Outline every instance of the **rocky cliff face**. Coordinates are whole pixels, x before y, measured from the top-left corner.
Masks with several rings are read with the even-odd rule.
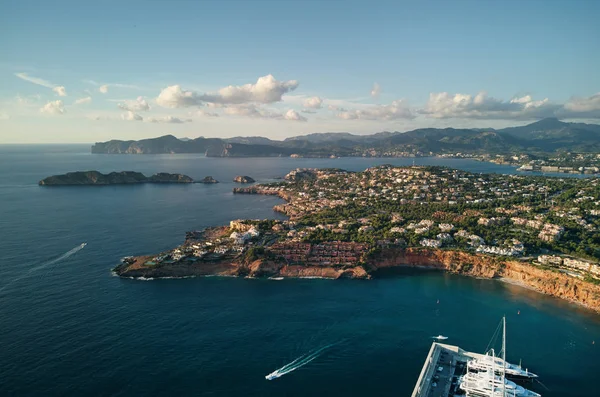
[[[205,262],[190,264],[172,264],[164,266],[146,266],[142,264],[151,258],[149,256],[136,257],[133,262],[117,266],[114,270],[116,274],[123,277],[141,278],[139,277],[152,278],[198,276],[212,275],[229,276],[268,277],[301,278],[329,278],[333,279],[346,278],[368,279],[370,277],[363,267],[359,266],[347,268],[343,268],[320,266],[285,265],[281,263],[259,259],[249,263],[237,262]]]
[[[471,254],[466,252],[408,248],[404,250],[399,249],[383,251],[381,255],[371,260],[368,265],[369,271],[376,271],[383,268],[406,266],[433,268],[444,270],[449,272],[477,277],[501,279],[530,288],[542,293],[568,300],[585,306],[596,311],[600,311],[600,286],[560,273],[538,268],[530,264],[517,261],[503,261],[497,258],[481,255]]]
[[[364,266],[345,267],[289,265],[261,259],[249,263],[237,262],[206,262],[190,264],[174,264],[163,266],[143,266],[150,257],[139,257],[130,263],[121,265],[113,270],[122,277],[148,278],[197,276],[208,275],[262,277],[305,278],[326,278],[337,279],[341,278],[368,279],[379,270],[396,267],[421,267],[438,269],[454,273],[476,277],[505,280],[537,291],[583,305],[600,313],[600,286],[559,273],[538,268],[529,264],[516,261],[503,261],[497,258],[456,251],[408,248],[409,249],[387,249]]]

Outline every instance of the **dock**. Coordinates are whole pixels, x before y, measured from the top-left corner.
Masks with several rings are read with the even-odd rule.
[[[412,394],[411,397],[453,397],[457,394],[458,384],[458,377],[464,374],[467,362],[476,358],[483,358],[482,354],[466,351],[457,346],[433,342],[426,359]]]

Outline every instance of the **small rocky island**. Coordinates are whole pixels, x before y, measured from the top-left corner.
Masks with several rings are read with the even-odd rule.
[[[195,183],[191,177],[182,174],[158,173],[148,177],[139,172],[130,171],[112,172],[107,174],[103,174],[97,171],[78,171],[48,177],[40,181],[38,185],[45,186],[72,186],[95,185],[135,184],[150,183]]]
[[[233,181],[237,183],[254,183],[255,181],[252,177],[248,176],[236,176]]]
[[[215,179],[211,176],[206,176],[206,177],[199,181],[198,182],[198,183],[211,184],[219,183],[219,181]]]

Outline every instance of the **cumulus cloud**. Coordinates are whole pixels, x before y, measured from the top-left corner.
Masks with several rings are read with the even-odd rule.
[[[178,85],[170,86],[162,90],[157,99],[157,103],[161,106],[169,108],[174,108],[196,106],[206,103],[220,104],[224,105],[233,104],[239,104],[260,103],[264,104],[277,102],[281,101],[284,94],[296,89],[299,83],[295,80],[283,81],[278,81],[271,75],[259,77],[256,83],[239,86],[230,86],[222,88],[214,93],[199,94],[192,91],[185,91]]]
[[[200,97],[201,101],[228,104],[239,104],[255,102],[260,103],[272,103],[281,101],[284,94],[294,90],[298,87],[299,83],[295,80],[283,81],[278,81],[271,75],[267,75],[259,78],[255,84],[247,84],[240,86],[230,86],[220,89],[217,93],[205,94]]]
[[[118,107],[124,110],[135,112],[146,111],[150,110],[150,107],[147,101],[143,97],[139,96],[136,100],[126,100],[118,104]]]
[[[370,95],[374,98],[378,98],[381,92],[381,88],[379,84],[375,82],[370,93]]]
[[[320,109],[322,106],[323,101],[321,97],[315,96],[316,97],[307,98],[304,102],[304,104],[303,104],[305,108],[316,109]]]
[[[54,101],[51,101],[41,108],[40,107],[40,112],[42,113],[54,115],[61,115],[65,113],[66,111],[63,104],[62,100],[58,100]]]
[[[67,96],[65,87],[63,86],[55,86],[57,87],[53,87],[52,89],[58,96],[62,97]]]
[[[281,113],[274,112],[260,108],[254,105],[238,105],[236,106],[232,106],[226,107],[224,111],[227,115],[248,117],[253,118],[278,119],[282,117]]]
[[[296,111],[292,109],[290,109],[285,113],[284,117],[286,120],[295,121],[300,121],[304,122],[307,121],[307,118],[301,115]]]
[[[589,97],[574,97],[565,103],[563,107],[557,114],[564,117],[579,118],[600,118],[600,92]]]
[[[144,121],[154,123],[165,123],[180,124],[189,122],[193,122],[192,121],[191,119],[181,119],[176,117],[170,116],[164,116],[166,117],[156,118],[148,118],[144,119]]]
[[[107,85],[103,85],[101,86],[100,86],[98,90],[99,90],[100,93],[104,94],[108,93],[109,86]]]
[[[425,108],[419,110],[419,113],[435,118],[495,119],[528,120],[554,116],[554,112],[561,107],[559,105],[553,104],[546,98],[542,100],[534,100],[530,95],[514,98],[509,101],[505,101],[490,97],[485,92],[481,92],[474,96],[467,94],[456,94],[452,95],[446,92],[440,93],[431,93]]]
[[[252,104],[247,105],[241,105],[229,106],[225,108],[225,113],[228,115],[262,119],[286,120],[293,121],[307,121],[307,119],[296,111],[291,109],[284,113],[276,111],[264,109]]]
[[[401,100],[397,100],[388,105],[381,105],[371,106],[360,109],[352,109],[348,110],[334,107],[333,109],[340,112],[335,115],[339,118],[347,120],[387,120],[410,119],[416,118],[411,109],[405,101]]]
[[[90,96],[82,98],[81,98],[74,101],[74,105],[77,105],[88,104],[92,102],[92,97]]]
[[[143,119],[142,117],[131,111],[127,111],[127,112],[121,115],[122,120],[129,121],[142,121]]]
[[[58,86],[46,80],[39,78],[31,76],[25,73],[15,73],[15,76],[25,81],[51,89],[57,94],[62,97],[67,95],[66,90],[64,86]]]
[[[182,90],[181,86],[177,85],[173,85],[175,86],[170,86],[162,90],[156,100],[157,104],[163,107],[170,108],[176,108],[196,106],[202,103],[195,92]]]

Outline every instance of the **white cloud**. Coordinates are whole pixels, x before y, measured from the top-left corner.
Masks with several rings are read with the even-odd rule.
[[[307,118],[301,115],[296,111],[292,109],[290,109],[285,113],[284,117],[286,120],[295,121],[300,121],[304,122],[307,121]]]
[[[281,113],[273,112],[268,110],[262,109],[254,105],[238,105],[236,106],[232,106],[226,107],[224,111],[227,115],[249,117],[253,118],[257,118],[274,119],[283,117]]]
[[[65,114],[66,110],[62,101],[63,100],[58,100],[54,101],[51,101],[41,108],[40,107],[40,112],[48,114],[56,115],[60,115]]]
[[[305,108],[316,109],[320,109],[322,106],[323,101],[321,97],[315,96],[316,97],[311,97],[306,99],[303,104]]]
[[[131,111],[127,111],[127,112],[121,115],[122,120],[129,121],[142,121],[143,119],[142,117],[138,115]]]
[[[109,87],[123,88],[136,89],[142,89],[138,86],[129,84],[115,83],[100,83],[94,80],[86,79],[87,80],[82,80],[82,82],[98,87],[98,91],[101,93],[105,94],[109,91]]]
[[[166,123],[179,124],[183,123],[192,122],[192,120],[190,119],[181,119],[176,117],[170,116],[164,116],[166,117],[156,118],[148,118],[144,119],[144,121],[154,123]]]
[[[54,86],[52,90],[59,96],[62,97],[67,96],[65,87],[63,86],[56,86],[55,88]]]
[[[189,107],[198,105],[202,102],[198,98],[198,96],[195,92],[182,90],[180,85],[173,85],[175,86],[170,86],[162,90],[158,97],[156,99],[157,104],[163,107],[170,108]]]
[[[215,93],[199,94],[195,92],[182,90],[179,85],[170,86],[162,90],[157,98],[157,102],[160,106],[171,108],[197,106],[203,103],[227,104],[270,103],[281,101],[284,94],[296,89],[299,83],[295,80],[283,81],[278,81],[271,75],[259,77],[256,83],[239,86],[230,86],[222,88]]]
[[[283,81],[278,81],[271,75],[267,75],[259,78],[255,84],[246,84],[242,86],[230,86],[220,89],[217,93],[209,94],[205,94],[200,97],[201,101],[228,104],[238,104],[255,102],[260,103],[271,103],[281,101],[284,94],[294,90],[298,87],[299,83],[295,80]]]
[[[73,104],[76,105],[88,104],[92,102],[92,98],[93,97],[89,96],[87,97],[86,97],[75,100]]]
[[[381,88],[379,84],[375,82],[370,93],[370,95],[374,98],[378,98],[381,92]]]
[[[508,102],[487,96],[486,92],[481,92],[474,96],[467,94],[458,94],[452,95],[446,92],[440,93],[431,93],[428,101],[424,109],[419,110],[419,113],[427,115],[430,117],[442,119],[446,118],[485,119],[508,119],[519,120],[538,119],[546,117],[552,117],[555,111],[560,108],[560,105],[552,104],[547,98],[542,100],[534,101],[530,95],[514,98]]]
[[[307,121],[307,119],[291,108],[285,113],[261,108],[252,104],[247,105],[241,105],[229,106],[225,108],[225,113],[228,115],[262,119],[286,120],[295,121]]]
[[[360,109],[355,109],[345,110],[347,109],[333,107],[333,110],[339,111],[336,117],[347,120],[387,120],[410,119],[416,118],[411,109],[405,101],[401,100],[397,100],[388,105],[378,105],[367,107]]]
[[[58,86],[46,80],[39,78],[27,75],[26,73],[15,73],[15,76],[25,81],[38,85],[48,88],[51,88],[57,95],[62,97],[67,95],[66,90],[64,86]]]
[[[46,80],[27,75],[26,73],[15,73],[15,76],[21,79],[29,82],[35,84],[43,86],[47,88],[53,88],[56,86],[55,85]]]
[[[564,117],[579,118],[600,118],[600,92],[589,97],[573,97],[566,102],[563,107],[557,114]]]
[[[148,103],[143,97],[139,96],[136,100],[126,100],[121,103],[118,104],[118,107],[124,110],[132,111],[133,112],[146,111],[150,110],[150,107]]]
[[[203,109],[199,109],[199,110],[193,113],[193,115],[196,115],[204,117],[219,117],[219,114],[215,112],[210,112]]]

